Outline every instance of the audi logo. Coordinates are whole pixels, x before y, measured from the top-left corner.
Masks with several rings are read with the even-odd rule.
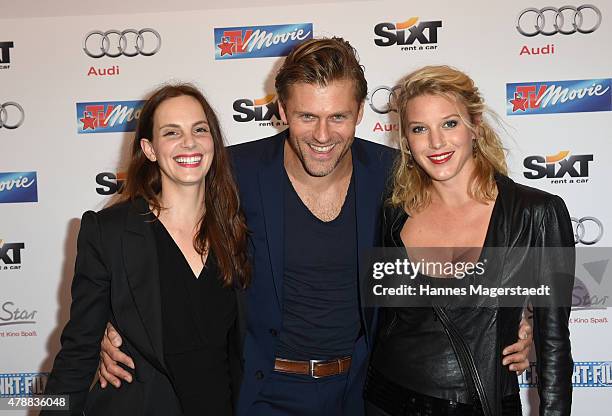
[[[15,102],[6,102],[0,105],[0,128],[15,129],[19,127],[24,123],[25,113],[21,105]],[[12,115],[16,112],[20,113],[19,114],[19,118],[17,122],[10,122],[9,119],[14,120],[14,116]],[[16,110],[7,110],[12,107]]]
[[[593,245],[600,241],[603,235],[603,225],[601,221],[594,217],[589,216],[580,218],[571,217],[574,229],[575,244],[580,243],[586,245]]]
[[[157,31],[151,28],[145,28],[140,30],[128,29],[122,31],[114,30],[109,30],[105,32],[94,30],[88,33],[85,37],[83,43],[83,51],[89,56],[93,58],[100,58],[104,56],[115,58],[120,56],[133,57],[138,55],[151,56],[157,53],[161,47],[161,36]],[[147,40],[145,43],[145,36]]]
[[[598,29],[602,21],[602,12],[595,6],[590,4],[586,4],[578,7],[570,6],[564,6],[559,8],[551,7],[545,7],[540,9],[534,8],[527,8],[521,11],[518,16],[516,29],[524,36],[531,37],[541,34],[545,36],[550,36],[560,33],[565,35],[569,35],[578,32],[585,34],[593,32]],[[583,11],[589,10],[589,14],[595,14],[596,18],[596,23],[585,24],[585,19]],[[532,16],[531,25],[527,22],[529,18],[524,16]]]
[[[368,97],[368,101],[370,106],[373,111],[379,114],[386,114],[390,112],[396,112],[397,110],[393,107],[392,102],[392,98],[395,88],[390,87],[386,86],[378,86],[372,90]]]

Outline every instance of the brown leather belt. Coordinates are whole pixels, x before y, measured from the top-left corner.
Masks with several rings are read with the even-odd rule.
[[[308,375],[314,378],[320,378],[344,373],[349,370],[351,363],[351,357],[344,357],[339,359],[329,360],[321,360],[299,361],[277,358],[275,360],[275,365],[274,370],[280,372],[294,374]]]

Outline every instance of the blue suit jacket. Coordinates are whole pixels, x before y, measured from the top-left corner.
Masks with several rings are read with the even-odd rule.
[[[283,195],[284,165],[284,142],[287,136],[287,130],[272,137],[229,147],[241,201],[250,233],[250,252],[253,264],[253,279],[246,296],[246,334],[244,344],[244,374],[237,412],[238,416],[247,415],[250,407],[257,398],[265,380],[273,370],[277,339],[282,327],[284,259],[284,199]],[[385,146],[355,138],[352,148],[353,172],[355,183],[358,249],[358,259],[364,251],[379,244],[382,197],[395,154],[394,150]],[[375,321],[375,309],[361,307],[362,334],[355,344],[344,400],[344,414],[353,416],[363,414],[362,391],[366,373],[368,355],[372,345]],[[360,305],[363,297],[360,293]]]

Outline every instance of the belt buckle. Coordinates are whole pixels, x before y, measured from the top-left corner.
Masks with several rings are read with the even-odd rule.
[[[317,378],[321,378],[324,376],[316,376],[314,373],[315,365],[321,363],[328,361],[329,360],[309,360],[309,374],[312,378],[319,379]]]

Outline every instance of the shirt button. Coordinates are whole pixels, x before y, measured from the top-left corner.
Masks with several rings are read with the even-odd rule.
[[[273,328],[269,330],[269,333],[274,337],[276,337],[278,334],[278,332],[274,329]]]
[[[262,371],[261,370],[257,370],[255,374],[255,378],[258,380],[262,380],[264,377],[264,375]]]

